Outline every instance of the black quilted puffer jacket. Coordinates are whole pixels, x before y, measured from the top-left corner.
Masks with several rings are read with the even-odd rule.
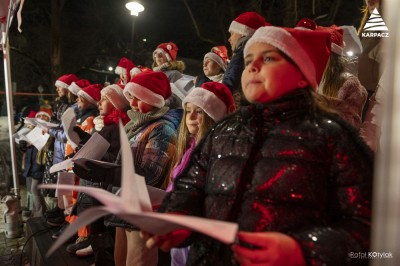
[[[175,212],[238,223],[240,231],[278,231],[289,235],[296,239],[302,248],[304,257],[308,265],[356,265],[368,262],[350,258],[348,253],[367,251],[369,244],[373,164],[372,153],[359,137],[355,129],[335,115],[326,113],[313,106],[309,92],[299,90],[278,100],[261,106],[253,105],[245,107],[216,125],[196,148],[189,164],[174,183],[174,191],[168,194],[160,210],[164,212]],[[194,233],[186,244],[191,244],[187,265],[237,265],[230,247],[203,235]]]

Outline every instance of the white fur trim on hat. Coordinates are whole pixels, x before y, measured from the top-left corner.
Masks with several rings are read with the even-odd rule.
[[[343,48],[338,45],[334,43],[331,43],[331,51],[339,55],[343,55]]]
[[[133,82],[129,82],[125,87],[123,91],[123,93],[126,98],[129,102],[131,101],[131,97],[129,97],[129,94],[152,106],[159,108],[161,108],[165,105],[165,101],[163,97],[163,96],[160,95],[155,93],[143,86],[139,84]]]
[[[35,118],[39,118],[40,115],[44,115],[48,117],[50,120],[51,118],[51,117],[47,112],[43,111],[40,111],[36,113]]]
[[[116,109],[123,110],[127,109],[129,107],[129,103],[125,97],[123,93],[123,89],[119,86],[117,84],[113,84],[106,87],[101,90],[101,96],[105,96],[113,105]]]
[[[77,95],[78,95],[78,92],[82,89],[74,82],[73,81],[69,87],[68,85],[68,89],[72,94]]]
[[[57,87],[59,87],[63,88],[68,89],[69,85],[66,83],[59,80],[56,80],[55,85]]]
[[[137,67],[135,67],[130,70],[130,74],[131,78],[140,73],[141,73],[141,70]]]
[[[255,30],[243,24],[236,22],[238,21],[233,20],[231,23],[229,28],[229,32],[232,32],[240,34],[244,36],[248,36],[254,34]]]
[[[205,55],[204,60],[207,58],[209,58],[218,64],[223,70],[225,73],[227,65],[221,57],[216,54],[212,52],[210,52]]]
[[[126,68],[125,68],[118,66],[115,68],[115,73],[119,75],[127,74],[126,73]]]
[[[95,105],[97,105],[98,102],[94,99],[88,94],[83,90],[80,90],[77,95],[82,97],[91,103]]]
[[[170,55],[165,50],[161,48],[157,48],[153,53],[153,58],[154,58],[156,53],[163,53],[165,55],[168,62],[172,61],[172,59]]]
[[[309,83],[312,88],[317,89],[318,85],[317,83],[315,66],[310,58],[307,53],[301,46],[295,38],[285,29],[271,26],[263,27],[258,29],[256,33],[249,39],[245,46],[244,51],[244,56],[246,57],[250,46],[255,43],[267,43],[275,47],[280,50],[292,59],[294,63],[298,66],[300,70]]]
[[[215,94],[208,90],[204,89],[200,87],[196,87],[189,93],[187,97],[183,100],[182,105],[183,109],[185,109],[185,104],[189,102],[194,104],[198,106],[212,118],[216,123],[220,120],[226,115],[228,111],[226,106],[224,102],[215,95]]]

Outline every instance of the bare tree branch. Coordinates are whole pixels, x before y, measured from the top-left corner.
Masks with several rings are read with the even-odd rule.
[[[203,41],[208,42],[214,45],[219,45],[214,40],[203,37],[201,33],[198,25],[196,19],[195,19],[191,9],[187,1],[188,0],[182,0],[189,14],[192,21],[194,27],[196,31],[196,33],[199,39],[201,39]]]

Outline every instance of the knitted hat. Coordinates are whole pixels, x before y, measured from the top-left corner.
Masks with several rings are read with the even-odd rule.
[[[71,84],[73,82],[78,80],[78,77],[74,74],[67,74],[60,77],[56,80],[55,85],[57,87],[61,87],[67,89]]]
[[[271,25],[265,21],[264,17],[263,17],[256,12],[246,12],[241,14],[231,22],[229,29],[229,32],[233,32],[246,36],[252,35],[258,28],[269,25]]]
[[[78,93],[81,89],[90,85],[90,83],[89,81],[85,79],[81,79],[73,82],[71,84],[68,88],[68,89],[72,94],[77,95]]]
[[[171,42],[167,42],[169,43],[163,43],[157,46],[156,50],[153,53],[153,59],[157,53],[163,53],[166,57],[168,62],[172,61],[176,61],[177,56],[178,48],[175,43]]]
[[[126,85],[123,92],[128,101],[132,100],[129,95],[129,94],[152,106],[159,108],[163,107],[165,104],[165,100],[170,97],[172,93],[169,78],[162,72],[142,72],[133,77],[131,81]]]
[[[204,58],[204,62],[207,58],[209,58],[218,64],[223,70],[225,72],[227,67],[228,61],[228,52],[226,47],[224,46],[216,46],[211,49],[211,52],[207,53]]]
[[[102,87],[100,84],[93,84],[83,88],[79,91],[77,95],[82,97],[91,103],[95,105],[97,105],[98,101],[100,101],[101,97],[101,93]]]
[[[250,46],[255,43],[267,43],[277,48],[289,57],[297,66],[312,88],[316,90],[324,72],[330,53],[331,42],[330,33],[325,31],[317,31],[275,27],[269,26],[265,27],[259,28],[247,42],[244,49],[244,56],[246,57]]]
[[[101,90],[101,96],[105,96],[113,105],[115,108],[121,110],[125,110],[129,107],[129,103],[125,97],[123,93],[123,86],[115,84],[113,84],[108,86]]]
[[[182,106],[185,110],[185,104],[189,102],[194,104],[202,108],[216,123],[223,118],[223,117],[232,112],[236,109],[233,97],[228,87],[222,83],[216,82],[207,82],[198,87],[194,88],[185,98],[182,103]]]

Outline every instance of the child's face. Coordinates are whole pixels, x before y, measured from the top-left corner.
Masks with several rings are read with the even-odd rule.
[[[39,119],[43,120],[47,122],[49,121],[49,117],[46,115],[40,114],[36,117]]]
[[[56,89],[57,92],[59,97],[66,96],[68,93],[68,89],[67,89],[57,86]]]
[[[128,80],[127,82],[127,74],[126,73],[122,73],[121,75],[120,73],[120,79],[122,80],[123,84],[127,84]]]
[[[157,66],[159,66],[167,62],[167,59],[165,55],[163,55],[165,54],[161,52],[158,52],[154,53],[154,61],[156,62]]]
[[[220,71],[222,70],[221,68],[216,62],[209,58],[206,58],[203,63],[203,71],[206,76],[213,76],[217,75],[222,72]]]
[[[238,40],[242,37],[242,35],[238,33],[234,32],[230,32],[230,38],[228,40],[229,44],[230,43],[232,51],[235,51]]]
[[[113,111],[115,110],[115,109],[114,105],[110,102],[108,98],[104,96],[103,95],[98,103],[99,114],[102,116],[105,116],[109,114]]]
[[[254,43],[249,47],[247,56],[245,58],[245,68],[242,74],[242,86],[245,97],[250,102],[264,103],[272,101],[280,97],[285,94],[295,90],[299,87],[299,81],[304,80],[300,71],[297,67],[289,62],[280,54],[276,48],[268,44],[260,43]]]
[[[188,102],[185,107],[185,111],[186,117],[185,122],[188,130],[191,135],[195,135],[198,133],[199,129],[203,122],[204,112],[201,108],[196,105],[192,103]]]
[[[78,96],[77,101],[78,105],[78,109],[81,110],[87,109],[91,104],[89,101],[84,98],[80,96]]]
[[[147,113],[153,109],[155,108],[155,107],[146,103],[132,95],[128,92],[128,97],[131,108],[134,111],[143,113]]]

